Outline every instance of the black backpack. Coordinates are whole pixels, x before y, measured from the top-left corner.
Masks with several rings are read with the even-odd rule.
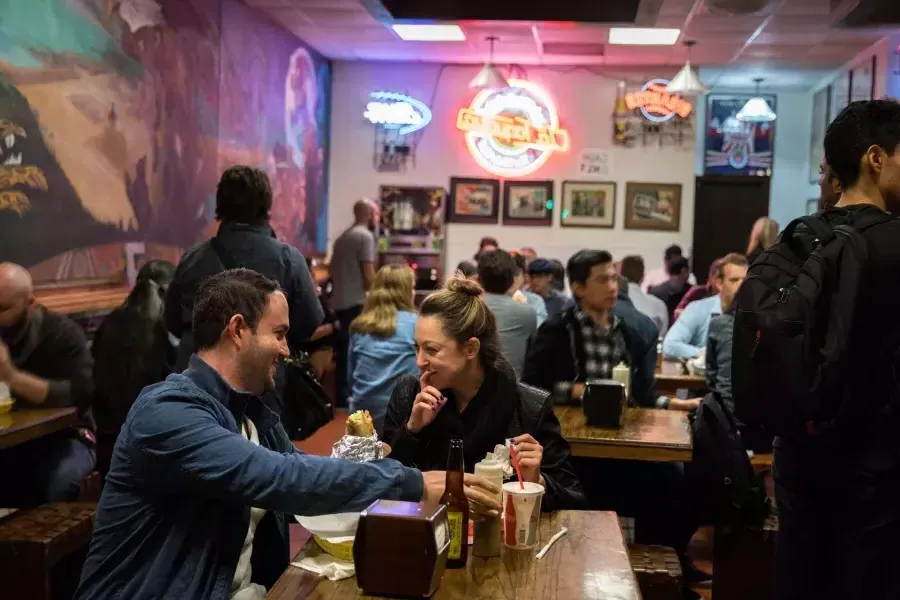
[[[830,225],[821,214],[799,218],[789,224],[775,245],[766,251],[752,264],[736,298],[732,367],[733,391],[738,419],[760,425],[772,436],[814,435],[836,429],[854,416],[844,376],[844,371],[859,287],[869,255],[866,241],[861,232],[893,218],[873,206],[855,213],[853,225]]]
[[[698,409],[690,415],[693,441],[693,461],[685,465],[692,495],[691,504],[697,515],[703,518],[703,522],[711,522],[719,526],[735,525],[760,526],[770,512],[770,504],[764,487],[753,469],[735,419],[728,408],[715,393],[709,393],[702,400]]]

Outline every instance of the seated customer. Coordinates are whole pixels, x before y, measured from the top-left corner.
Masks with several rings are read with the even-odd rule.
[[[404,375],[418,373],[414,335],[417,318],[414,308],[414,272],[406,265],[386,265],[377,272],[361,313],[351,324],[348,363],[349,386],[351,390],[350,411],[367,409],[371,414],[377,432],[382,432],[386,410],[396,380]]]
[[[165,294],[176,268],[172,263],[162,260],[153,260],[144,265],[138,273],[135,285],[125,302],[104,319],[94,336],[91,350],[94,360],[94,413],[97,423],[98,453],[98,470],[103,474],[107,473],[113,446],[130,407],[144,387],[161,381],[172,371],[177,355],[163,321]]]
[[[558,269],[552,260],[537,258],[528,265],[529,285],[529,290],[543,299],[548,317],[563,312],[567,297],[554,286],[554,274]]]
[[[703,285],[695,285],[691,287],[679,303],[675,311],[675,318],[677,319],[688,305],[695,301],[699,301],[719,293],[719,277],[723,258],[718,258],[712,262],[710,267],[707,282]]]
[[[86,600],[169,598],[190,599],[210,598],[260,600],[288,565],[289,558],[289,525],[293,515],[314,515],[361,510],[378,498],[412,501],[437,501],[443,492],[444,473],[424,474],[389,459],[360,463],[303,454],[290,442],[276,414],[264,405],[259,396],[275,387],[275,364],[288,355],[289,303],[276,282],[248,269],[234,269],[209,277],[197,290],[192,327],[196,351],[185,373],[170,375],[166,381],[145,389],[134,403],[119,436],[97,512],[93,537],[75,598]]]
[[[620,273],[626,280],[626,286],[619,291],[625,291],[635,308],[653,321],[657,328],[659,338],[664,337],[668,329],[669,323],[669,314],[665,303],[655,296],[643,292],[641,285],[644,278],[644,262],[642,256],[632,255],[623,258],[620,265]]]
[[[735,253],[730,253],[723,258],[718,285],[721,293],[690,304],[670,329],[663,342],[663,353],[665,358],[690,359],[698,357],[707,340],[711,316],[725,313],[733,302],[738,289],[746,276],[748,267],[747,259],[742,255]]]
[[[422,304],[416,329],[417,363],[422,371],[421,377],[408,376],[398,381],[389,405],[384,438],[392,447],[391,457],[424,470],[446,468],[450,438],[463,438],[465,466],[468,471],[498,444],[512,437],[518,452],[523,479],[544,485],[547,491],[541,508],[548,511],[581,507],[584,501],[581,485],[569,465],[570,449],[561,432],[548,394],[518,383],[511,367],[502,355],[494,316],[481,299],[482,288],[475,282],[463,279],[450,279],[446,289],[431,294]]]
[[[53,312],[35,302],[31,276],[22,266],[0,262],[0,382],[7,384],[17,402],[15,409],[76,407],[78,414],[77,427],[8,448],[0,451],[0,507],[24,507],[50,502],[75,500],[79,494],[80,484],[95,466],[95,428],[91,410],[92,388],[92,362],[84,334],[80,327],[65,316]]]
[[[482,253],[478,265],[478,279],[485,291],[484,302],[494,314],[502,350],[517,376],[521,376],[529,341],[537,328],[535,311],[529,306],[513,299],[516,266],[514,261],[508,253],[500,249],[489,252]]]
[[[512,254],[516,266],[512,297],[518,302],[524,301],[535,310],[536,316],[536,324],[538,328],[547,319],[547,312],[545,303],[543,299],[532,291],[528,290],[526,285],[527,265],[527,260],[524,254],[519,252]]]
[[[684,257],[677,257],[668,263],[669,273],[670,277],[668,281],[659,285],[650,288],[649,293],[663,301],[666,305],[668,311],[670,323],[675,322],[675,310],[692,285],[689,282],[690,272],[690,268],[688,259]]]

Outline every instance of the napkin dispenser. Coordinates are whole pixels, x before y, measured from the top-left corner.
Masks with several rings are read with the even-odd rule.
[[[430,597],[438,587],[444,572],[450,544],[446,506],[440,505],[383,500],[378,500],[361,513],[354,542],[353,553],[358,587],[368,596],[382,596]]]
[[[586,381],[582,401],[582,405],[588,426],[603,428],[620,428],[623,423],[623,419],[626,402],[625,386],[620,382],[613,380],[595,380]]]

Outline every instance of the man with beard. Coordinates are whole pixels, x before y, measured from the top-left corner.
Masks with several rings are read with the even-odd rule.
[[[113,599],[187,598],[261,600],[289,562],[288,524],[294,514],[315,515],[359,511],[378,498],[411,501],[437,501],[443,493],[445,473],[421,473],[388,459],[364,463],[307,455],[294,448],[276,416],[258,397],[274,386],[275,364],[288,355],[289,305],[276,282],[248,269],[235,269],[211,276],[199,288],[192,321],[196,351],[187,370],[143,390],[132,407],[120,433],[98,509],[93,538],[76,598],[96,600]]]
[[[32,506],[47,502],[77,499],[80,484],[94,467],[94,424],[90,409],[92,394],[92,362],[82,330],[65,316],[51,312],[35,302],[31,277],[23,267],[10,263],[0,263],[0,381],[8,386],[19,408],[44,408],[77,407],[79,418],[78,427],[0,451],[0,506],[11,507]]]

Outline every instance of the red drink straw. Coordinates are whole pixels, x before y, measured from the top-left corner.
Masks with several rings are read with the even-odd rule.
[[[524,492],[524,484],[522,476],[519,465],[517,453],[514,445],[510,443],[510,451],[513,464],[521,488]]]

